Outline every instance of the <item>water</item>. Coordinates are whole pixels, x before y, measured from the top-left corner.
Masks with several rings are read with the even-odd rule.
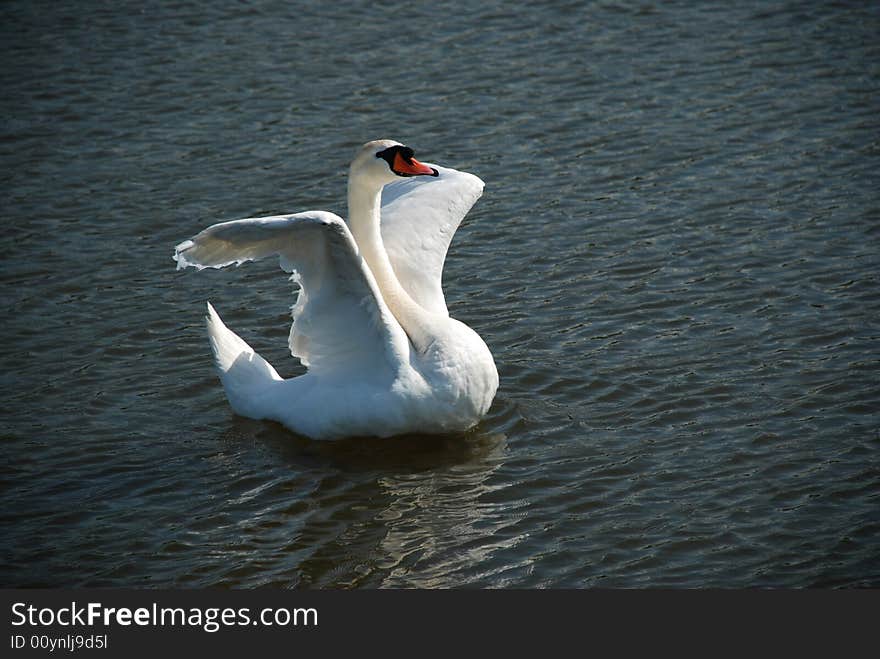
[[[0,151],[3,198],[2,498],[0,583],[13,586],[346,587],[611,587],[880,586],[880,242],[880,11],[875,3],[571,3],[433,2],[415,7],[366,2],[62,3],[28,1],[0,6],[3,52]],[[216,272],[174,271],[172,246],[215,221],[316,208],[343,213],[347,163],[359,144],[382,136],[406,141],[426,160],[475,172],[487,188],[453,242],[444,279],[451,313],[477,329],[493,350],[502,382],[486,420],[470,435],[316,443],[231,413],[212,369],[202,320],[205,300],[286,376],[299,371],[285,351],[292,287],[271,262]]]

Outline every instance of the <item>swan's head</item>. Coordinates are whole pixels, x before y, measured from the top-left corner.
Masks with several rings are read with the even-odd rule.
[[[368,142],[359,150],[351,164],[350,176],[359,178],[366,177],[377,185],[382,186],[395,180],[400,177],[425,176],[438,176],[437,170],[416,160],[412,149],[398,142],[386,139]]]

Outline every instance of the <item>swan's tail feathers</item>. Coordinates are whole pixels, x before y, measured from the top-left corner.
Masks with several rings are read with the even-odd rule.
[[[261,408],[267,390],[274,382],[282,380],[275,369],[240,337],[225,325],[211,304],[207,303],[207,328],[216,366],[231,406],[235,412],[243,416],[260,419],[267,417]]]

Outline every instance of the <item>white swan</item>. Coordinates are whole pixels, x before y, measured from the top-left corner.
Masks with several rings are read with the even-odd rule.
[[[488,410],[498,387],[498,375],[491,353],[477,333],[448,314],[441,286],[442,267],[453,233],[482,192],[484,182],[470,174],[417,162],[411,149],[390,139],[365,143],[351,164],[348,185],[349,225],[333,213],[318,211],[218,223],[176,246],[174,258],[180,267],[220,267],[275,255],[300,286],[289,339],[290,350],[307,368],[305,375],[283,380],[272,366],[224,324],[209,302],[207,324],[215,361],[231,407],[241,416],[278,421],[297,433],[317,439],[463,431],[473,427]]]

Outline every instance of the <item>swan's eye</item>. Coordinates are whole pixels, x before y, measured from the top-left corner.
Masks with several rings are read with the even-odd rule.
[[[399,154],[408,160],[411,159],[414,153],[411,148],[394,145],[377,153],[375,157],[384,159],[392,170],[394,170],[394,164],[396,156]],[[408,150],[409,155],[406,154]]]
[[[437,170],[418,162],[414,157],[414,152],[411,148],[400,145],[395,145],[376,154],[376,156],[385,159],[390,169],[395,175],[403,177],[420,176],[427,175],[436,177],[438,174]]]
[[[392,164],[395,158],[398,153],[409,162],[414,156],[414,151],[409,147],[399,145],[395,145],[376,153],[376,158],[382,158]]]

